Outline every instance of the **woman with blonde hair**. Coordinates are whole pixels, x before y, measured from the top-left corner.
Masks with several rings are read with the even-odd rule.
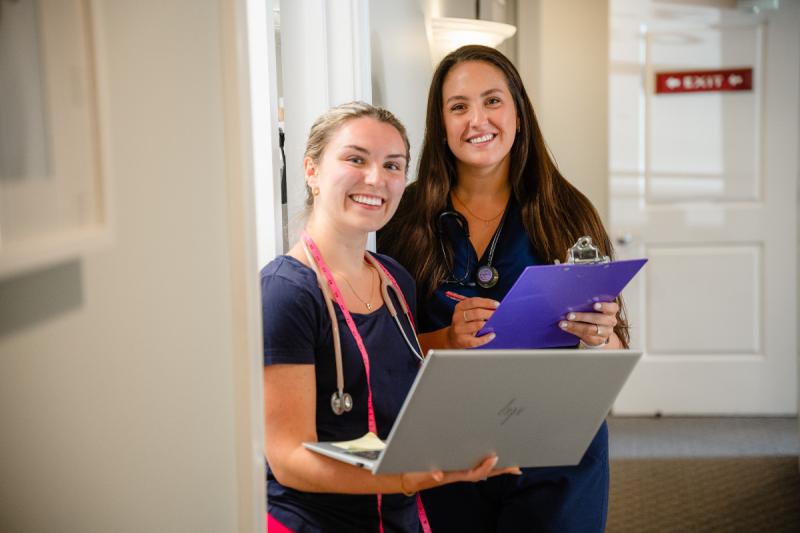
[[[390,257],[365,252],[368,233],[382,227],[395,212],[404,188],[410,149],[404,127],[390,112],[358,102],[340,105],[323,114],[311,128],[304,159],[310,214],[301,240],[289,252],[266,265],[261,274],[264,342],[264,373],[265,446],[267,459],[268,521],[276,530],[345,532],[388,531],[416,532],[428,526],[416,491],[457,481],[471,482],[515,469],[493,470],[498,457],[488,457],[473,469],[456,472],[428,472],[380,475],[308,451],[301,443],[312,441],[344,441],[358,438],[370,432],[385,440],[419,367],[421,352],[414,330],[415,288],[410,275]],[[387,309],[390,303],[398,309],[409,308],[406,316],[396,322]],[[389,302],[380,297],[388,284]]]

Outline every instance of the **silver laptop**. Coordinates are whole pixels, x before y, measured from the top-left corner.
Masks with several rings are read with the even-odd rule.
[[[498,468],[517,465],[521,467],[572,465],[578,464],[642,353],[625,350],[557,350],[434,350],[430,351],[409,392],[382,451],[349,451],[333,443],[306,442],[303,446],[318,453],[382,474],[440,469],[446,471],[472,468],[490,452],[499,456]]]

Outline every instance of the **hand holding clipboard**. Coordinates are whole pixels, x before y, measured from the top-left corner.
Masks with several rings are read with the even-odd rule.
[[[577,342],[576,336],[560,329],[559,324],[571,312],[592,312],[594,303],[613,301],[645,263],[647,259],[624,260],[611,262],[608,258],[600,256],[589,237],[582,237],[568,252],[568,262],[563,264],[530,266],[525,269],[502,301],[500,306],[478,332],[478,336],[494,333],[497,338],[477,349],[521,349],[575,346]]]

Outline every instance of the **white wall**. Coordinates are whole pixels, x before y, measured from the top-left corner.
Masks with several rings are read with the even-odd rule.
[[[116,233],[113,246],[92,256],[0,283],[0,531],[117,532],[208,532],[251,531],[263,516],[263,469],[253,444],[262,438],[254,427],[248,369],[259,364],[248,328],[257,294],[247,262],[255,263],[243,190],[246,186],[243,140],[238,139],[235,32],[241,2],[224,0],[110,1],[93,3],[102,33],[100,40],[108,142],[103,151],[114,186]],[[261,493],[253,488],[260,475]]]
[[[286,156],[289,241],[290,247],[299,237],[299,232],[304,222],[302,218],[306,193],[302,163],[306,140],[311,126],[318,116],[333,106],[355,100],[370,102],[372,97],[370,66],[369,0],[290,0],[281,3],[281,46],[283,73],[283,94],[285,110],[285,152]]]
[[[377,2],[370,5],[370,22],[372,70],[372,102],[393,112],[407,128],[412,156],[408,177],[410,181],[416,178],[418,160],[424,133],[428,90],[433,71],[425,28],[425,17],[418,0],[399,0],[391,2]]]
[[[518,2],[518,65],[544,134],[545,139],[562,173],[592,201],[603,219],[607,223],[608,205],[607,180],[608,170],[608,0],[530,0]]]

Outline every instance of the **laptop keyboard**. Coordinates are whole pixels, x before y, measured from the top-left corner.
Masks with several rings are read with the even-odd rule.
[[[352,455],[370,460],[377,460],[381,452],[377,450],[371,451],[348,451],[347,454]]]

